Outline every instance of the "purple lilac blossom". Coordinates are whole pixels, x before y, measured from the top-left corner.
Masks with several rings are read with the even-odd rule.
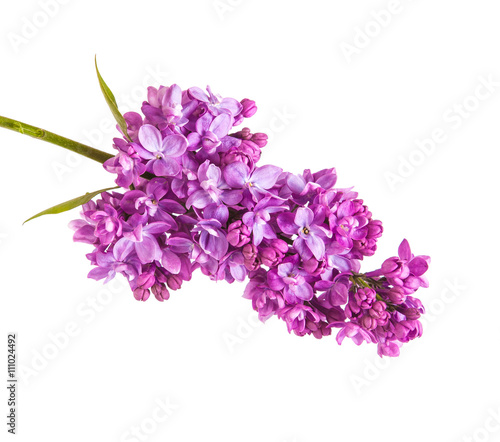
[[[249,278],[243,296],[250,300],[260,320],[265,321],[274,316],[284,321],[290,333],[321,338],[337,330],[336,339],[339,344],[349,337],[355,344],[376,343],[379,356],[398,356],[402,345],[422,335],[422,327],[419,318],[426,311],[414,294],[420,287],[429,287],[425,275],[430,263],[429,256],[413,254],[406,239],[399,245],[398,256],[384,260],[381,268],[367,273],[360,273],[361,260],[375,253],[383,228],[352,188],[335,188],[337,174],[334,168],[293,174],[273,165],[258,166],[268,135],[252,132],[249,128],[233,129],[257,112],[255,101],[246,98],[240,101],[195,87],[185,90],[175,85],[148,88],[147,100],[142,105],[143,116],[132,111],[124,115],[128,133],[113,140],[117,155],[104,163],[104,168],[115,175],[122,192],[104,192],[98,200],[83,204],[81,219],[70,222],[75,241],[92,245],[94,250],[86,255],[94,267],[88,277],[107,282],[119,274],[126,278],[136,300],[146,301],[152,293],[159,302],[165,301],[198,269],[214,281],[241,282]]]

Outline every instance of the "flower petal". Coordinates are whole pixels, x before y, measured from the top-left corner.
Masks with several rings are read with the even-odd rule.
[[[309,227],[312,223],[314,218],[314,214],[311,209],[305,207],[301,207],[297,209],[294,220],[295,224],[300,227]]]
[[[242,188],[247,180],[249,175],[249,170],[247,165],[241,162],[233,162],[225,167],[224,172],[224,178],[226,182],[230,187],[235,188]]]
[[[174,176],[178,174],[181,170],[180,166],[175,159],[166,157],[167,158],[162,158],[157,160],[153,160],[153,171],[155,175],[160,176]]]
[[[253,183],[258,184],[262,188],[266,190],[272,188],[275,184],[279,176],[282,172],[282,169],[276,166],[270,165],[266,165],[256,169],[253,173],[249,180]]]
[[[416,257],[410,261],[408,265],[410,271],[413,275],[418,277],[424,274],[428,269],[428,264],[425,260],[420,257]]]
[[[213,201],[210,195],[206,191],[202,190],[198,190],[191,194],[186,201],[186,206],[188,209],[192,206],[196,207],[201,209],[212,203]]]
[[[163,251],[163,252],[161,261],[164,268],[168,271],[173,274],[177,274],[180,272],[181,268],[181,261],[179,257],[174,253],[167,249]]]
[[[133,252],[134,246],[133,248],[134,242],[130,241],[125,238],[121,238],[121,239],[117,241],[113,249],[113,254],[117,261],[122,262],[126,260],[128,256]]]
[[[147,124],[141,127],[138,134],[140,143],[147,151],[152,152],[156,152],[161,151],[162,141],[162,137],[160,131],[155,127],[151,125]]]
[[[243,107],[240,102],[233,98],[227,97],[222,100],[219,105],[220,108],[223,109],[230,111],[233,116],[236,116],[242,111]]]
[[[299,284],[295,286],[295,288],[294,293],[296,297],[302,300],[307,301],[311,300],[313,296],[313,290],[311,286],[307,283],[302,283],[304,284]]]
[[[170,135],[163,139],[163,150],[164,154],[173,157],[178,157],[182,155],[186,151],[188,143],[184,136],[175,134],[176,135]]]
[[[401,259],[409,261],[410,260],[412,256],[410,247],[408,242],[405,238],[401,243],[398,249],[398,254]]]
[[[325,253],[325,245],[323,240],[319,237],[315,235],[311,234],[307,236],[305,240],[308,247],[311,251],[317,260],[321,260],[323,257]]]
[[[154,261],[161,253],[159,246],[156,240],[151,236],[144,234],[142,242],[135,242],[135,249],[138,257],[142,264],[146,264]]]
[[[283,233],[290,235],[297,234],[299,226],[295,225],[295,214],[288,212],[278,215],[277,222],[279,227]]]
[[[228,135],[229,130],[231,129],[232,125],[231,117],[227,114],[223,113],[216,117],[212,122],[209,129],[212,132],[220,139]]]
[[[189,95],[195,99],[204,102],[208,102],[209,98],[206,92],[204,92],[201,88],[195,87],[193,87],[188,89]]]

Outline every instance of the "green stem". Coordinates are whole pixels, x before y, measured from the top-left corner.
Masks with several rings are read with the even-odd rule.
[[[102,164],[107,160],[113,157],[113,155],[107,153],[61,136],[37,127],[26,124],[15,120],[0,116],[0,126],[43,141],[57,145],[86,157]]]

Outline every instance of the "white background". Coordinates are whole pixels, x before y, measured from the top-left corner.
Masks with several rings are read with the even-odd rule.
[[[341,188],[353,185],[385,228],[377,254],[364,263],[363,270],[372,270],[393,254],[405,236],[416,254],[431,254],[430,288],[418,292],[428,310],[423,337],[405,346],[399,359],[378,358],[375,346],[337,345],[333,336],[320,341],[288,335],[285,324],[275,318],[258,326],[249,301],[242,298],[243,285],[217,284],[198,274],[167,302],[138,303],[120,283],[107,288],[85,276],[91,268],[85,257],[91,246],[73,243],[67,224],[79,211],[39,219],[22,226],[24,219],[54,204],[112,184],[113,178],[96,163],[53,146],[0,129],[1,183],[0,251],[1,293],[0,379],[6,378],[6,332],[18,333],[19,378],[18,441],[236,441],[291,442],[347,440],[422,441],[500,440],[500,417],[498,181],[500,96],[500,9],[497,1],[426,0],[376,1],[273,1],[265,0],[127,1],[67,0],[52,7],[50,18],[37,0],[25,0],[4,4],[0,18],[0,113],[111,152],[110,116],[96,81],[92,58],[97,53],[101,72],[124,110],[138,109],[145,96],[145,84],[180,84],[183,88],[208,85],[224,96],[255,99],[260,110],[247,124],[255,131],[268,131],[273,138],[263,154],[262,164],[276,164],[292,172],[336,166]],[[2,384],[0,440],[6,440],[6,390]],[[423,153],[415,143],[437,133],[440,142]],[[492,82],[489,93],[480,82]]]

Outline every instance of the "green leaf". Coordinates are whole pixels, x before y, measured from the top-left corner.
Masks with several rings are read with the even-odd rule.
[[[65,212],[82,205],[88,202],[96,196],[103,192],[114,189],[119,188],[118,186],[108,188],[99,190],[91,193],[87,193],[84,195],[54,206],[39,213],[26,220],[23,224],[31,220],[44,215],[52,214],[56,214]]]
[[[95,65],[98,78],[101,90],[108,105],[115,119],[125,136],[131,141],[127,131],[127,126],[126,122],[124,118],[120,112],[115,98],[113,94],[101,76],[97,66],[97,59],[95,56]]]

